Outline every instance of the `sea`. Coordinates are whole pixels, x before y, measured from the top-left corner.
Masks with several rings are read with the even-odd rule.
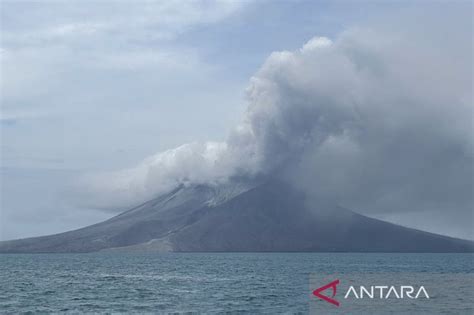
[[[0,254],[0,314],[68,313],[72,314],[95,313],[210,314],[230,313],[241,314],[332,314],[337,312],[371,314],[396,313],[431,314],[473,314],[474,275],[474,254],[326,253],[89,253],[85,254]],[[336,300],[341,305],[334,305],[315,296],[312,291],[327,283],[314,283],[314,278],[351,283],[355,274],[363,285],[390,285],[390,279],[407,279],[407,285],[418,286],[424,285],[431,299],[424,296],[418,299],[398,299],[393,297],[375,300],[363,299],[364,304],[379,303],[379,309],[364,309],[360,303],[359,308],[349,309],[341,291],[335,292],[327,291],[321,293]],[[351,302],[357,304],[360,300],[353,298]],[[371,282],[366,279],[377,279]]]

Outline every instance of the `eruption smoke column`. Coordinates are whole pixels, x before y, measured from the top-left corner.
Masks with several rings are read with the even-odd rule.
[[[248,106],[241,123],[232,130],[226,142],[191,143],[155,155],[146,159],[136,167],[111,173],[88,175],[81,179],[82,190],[95,207],[112,208],[131,206],[182,185],[201,184],[220,185],[239,175],[250,178],[284,171],[288,179],[317,197],[332,198],[337,202],[357,208],[384,209],[388,211],[429,209],[434,210],[454,208],[469,212],[472,205],[473,154],[471,73],[467,65],[472,64],[469,45],[458,38],[443,38],[445,44],[440,49],[438,39],[433,40],[416,31],[408,33],[375,32],[368,29],[354,29],[343,33],[333,42],[327,38],[315,37],[298,50],[272,53],[259,70],[251,79],[247,92]],[[459,51],[458,62],[453,63],[450,58],[453,50]]]

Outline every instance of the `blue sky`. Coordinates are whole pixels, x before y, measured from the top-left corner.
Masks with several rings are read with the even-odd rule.
[[[395,16],[418,10],[424,5],[439,11],[442,4],[411,2],[293,1],[177,1],[155,2],[33,1],[2,1],[1,6],[1,168],[2,192],[0,240],[54,233],[91,224],[111,216],[108,212],[81,207],[73,202],[69,185],[84,173],[126,168],[155,153],[194,141],[223,140],[245,111],[245,92],[249,79],[273,51],[296,50],[314,36],[333,38],[348,28],[383,23],[388,16],[400,26],[404,22]]]

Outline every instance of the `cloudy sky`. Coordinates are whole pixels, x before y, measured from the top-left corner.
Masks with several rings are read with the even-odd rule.
[[[98,222],[183,181],[201,183],[225,181],[235,175],[280,174],[316,198],[326,198],[365,214],[420,229],[473,239],[472,31],[472,4],[468,1],[451,3],[409,2],[388,3],[291,1],[144,1],[136,2],[88,1],[2,1],[1,6],[1,189],[0,240],[60,232]]]

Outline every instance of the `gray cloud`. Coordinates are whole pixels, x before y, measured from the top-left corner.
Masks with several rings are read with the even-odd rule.
[[[471,225],[469,221],[472,211],[473,145],[472,130],[471,49],[464,30],[451,25],[457,36],[447,38],[448,33],[432,29],[428,36],[422,30],[410,28],[393,31],[385,29],[357,28],[346,31],[332,42],[326,38],[313,38],[299,50],[273,53],[251,80],[247,92],[248,108],[241,122],[223,143],[188,144],[150,157],[136,167],[117,172],[90,175],[82,179],[82,184],[88,187],[88,200],[103,208],[112,208],[136,203],[168,190],[179,184],[206,183],[220,183],[238,175],[254,176],[282,173],[295,184],[317,198],[328,198],[340,204],[376,216],[390,218],[395,213],[427,212],[460,217],[454,224],[460,224],[461,235],[466,237]]]

